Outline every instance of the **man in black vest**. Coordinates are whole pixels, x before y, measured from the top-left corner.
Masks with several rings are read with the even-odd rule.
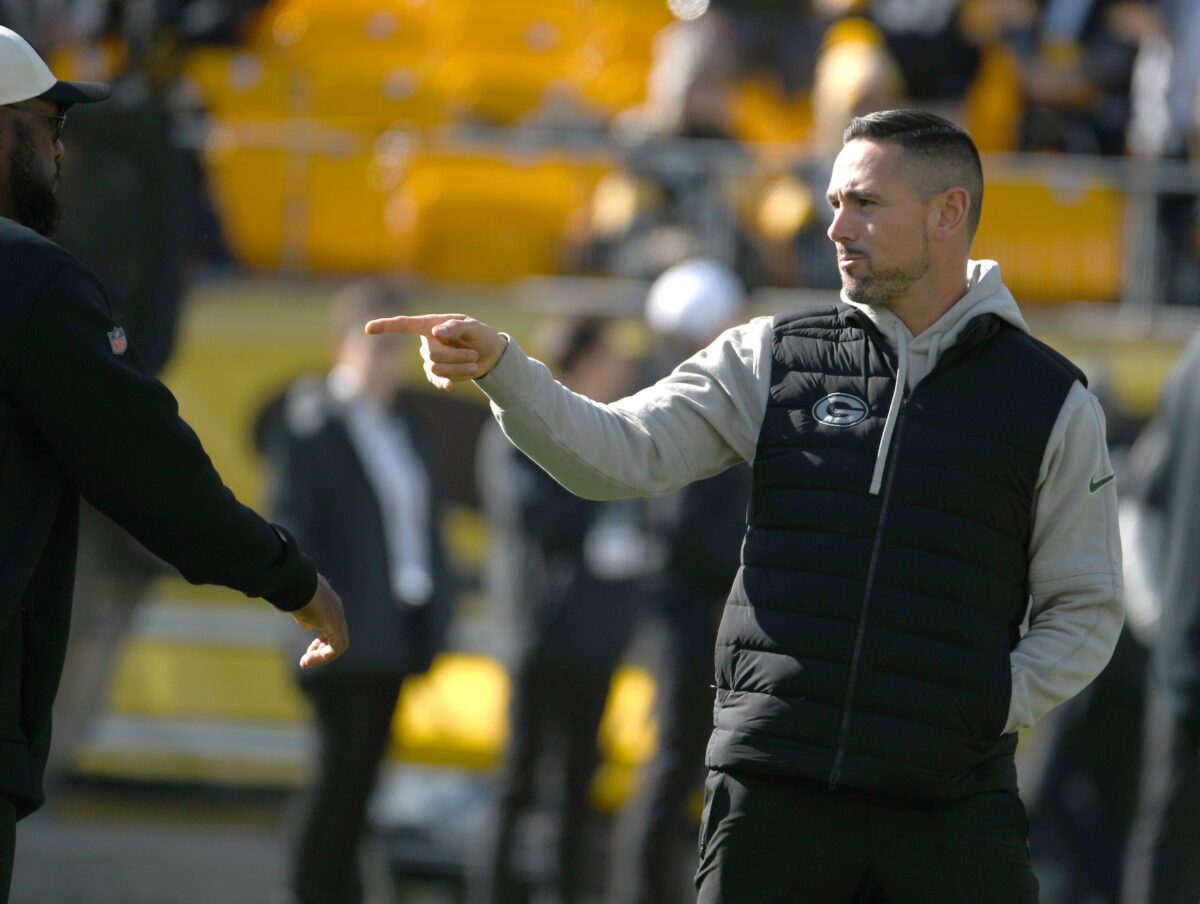
[[[0,902],[7,901],[15,842],[15,822],[41,806],[53,702],[65,653],[71,606],[80,494],[193,582],[222,584],[268,601],[320,633],[300,660],[304,668],[333,660],[345,649],[347,636],[340,600],[287,533],[240,504],[222,482],[194,433],[179,417],[176,402],[167,389],[146,372],[124,329],[111,319],[105,293],[96,278],[74,256],[49,240],[59,215],[56,197],[65,111],[73,104],[107,98],[107,84],[59,82],[22,37],[0,26],[0,274],[0,477]]]
[[[1032,337],[995,263],[968,257],[984,197],[982,171],[974,143],[957,125],[923,111],[898,109],[852,120],[827,191],[842,286],[842,304],[735,326],[648,390],[605,406],[566,392],[510,338],[461,314],[392,319],[368,324],[368,332],[417,332],[430,381],[445,390],[461,379],[477,379],[508,437],[571,490],[595,498],[664,493],[743,461],[753,463],[753,486],[739,572],[727,602],[717,642],[714,719],[697,878],[701,904],[886,900],[892,904],[1020,904],[1037,900],[1015,767],[1016,732],[1083,688],[1107,664],[1123,621],[1115,494],[1101,411],[1078,369]]]

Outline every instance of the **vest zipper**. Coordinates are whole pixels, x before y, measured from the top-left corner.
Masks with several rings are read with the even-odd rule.
[[[881,506],[864,588],[851,663],[850,671],[835,757],[829,780],[829,790],[835,790],[840,780],[853,705],[857,676],[859,670],[868,612],[883,536],[896,468],[893,460],[889,464],[882,492]],[[905,385],[897,417],[894,438],[887,453],[890,460],[900,443],[910,392]]]

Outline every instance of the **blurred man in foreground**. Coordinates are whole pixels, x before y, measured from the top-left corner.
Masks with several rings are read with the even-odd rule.
[[[1149,549],[1145,570],[1153,582],[1152,591],[1161,603],[1161,618],[1153,645],[1152,666],[1148,678],[1139,812],[1130,836],[1123,879],[1121,904],[1189,904],[1200,898],[1200,724],[1200,337],[1198,333],[1184,350],[1165,384],[1160,412],[1134,448],[1147,482],[1145,506],[1158,525],[1159,542]]]
[[[179,417],[176,402],[164,386],[146,374],[123,328],[111,321],[103,288],[76,258],[49,240],[60,217],[56,198],[65,111],[74,103],[103,100],[109,93],[106,84],[59,82],[21,36],[0,26],[0,270],[4,275],[0,303],[0,564],[0,901],[7,901],[15,842],[15,823],[43,803],[43,776],[50,739],[51,711],[68,639],[80,494],[195,583],[222,584],[268,601],[318,633],[301,660],[305,668],[330,662],[346,648],[347,636],[340,600],[288,535],[239,503],[221,481],[195,435]]]
[[[510,439],[573,491],[596,498],[663,493],[745,461],[753,463],[753,484],[740,570],[728,599],[717,641],[714,720],[696,880],[701,904],[760,904],[765,901],[850,902],[880,895],[892,904],[1029,904],[1038,900],[1014,758],[1018,731],[1084,687],[1107,663],[1123,622],[1116,497],[1100,408],[1079,369],[1032,337],[994,262],[968,259],[983,200],[983,172],[974,143],[962,128],[924,111],[893,110],[853,119],[828,187],[843,304],[755,321],[728,331],[655,386],[607,406],[567,392],[503,333],[462,315],[399,317],[367,324],[367,331],[418,333],[428,377],[439,388],[475,378]]]

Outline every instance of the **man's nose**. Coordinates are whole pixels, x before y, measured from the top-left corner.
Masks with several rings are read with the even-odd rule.
[[[834,210],[834,216],[827,230],[827,234],[831,241],[836,243],[849,241],[855,238],[853,219],[844,206]]]

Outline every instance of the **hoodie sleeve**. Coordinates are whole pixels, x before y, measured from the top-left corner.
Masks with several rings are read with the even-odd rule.
[[[1098,402],[1082,384],[1076,383],[1068,393],[1046,448],[1035,502],[1029,573],[1031,598],[1029,629],[1011,653],[1012,694],[1006,732],[1030,726],[1053,707],[1073,697],[1097,676],[1110,659],[1123,624],[1121,554],[1117,518],[1117,492],[1105,437],[1104,415]]]
[[[491,398],[493,412],[509,439],[571,492],[597,500],[643,495],[661,495],[722,471],[740,461],[752,461],[769,391],[771,318],[765,316],[725,332],[711,344],[678,366],[670,375],[647,389],[608,405],[597,403],[558,384],[544,365],[528,357],[512,340],[498,365],[476,384]]]

